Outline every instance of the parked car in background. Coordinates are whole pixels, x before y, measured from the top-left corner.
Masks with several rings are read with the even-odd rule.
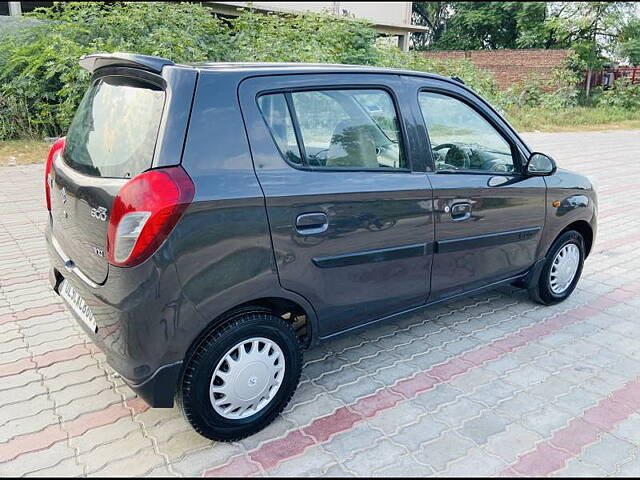
[[[302,367],[302,349],[370,325],[396,321],[401,316],[455,297],[505,284],[516,284],[529,290],[535,301],[549,305],[566,299],[575,288],[596,234],[596,193],[587,177],[559,169],[549,156],[532,151],[492,107],[458,80],[417,72],[337,65],[211,63],[180,66],[162,58],[120,53],[83,56],[80,64],[94,75],[65,138],[55,142],[46,165],[46,201],[50,214],[46,234],[52,266],[50,281],[94,343],[103,350],[109,363],[151,407],[172,407],[175,398],[194,429],[211,440],[235,441],[263,429],[282,411],[296,389]]]

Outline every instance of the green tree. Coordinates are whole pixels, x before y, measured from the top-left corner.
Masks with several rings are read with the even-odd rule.
[[[587,68],[600,68],[603,62],[614,53],[620,32],[624,25],[626,14],[637,6],[630,2],[551,2],[548,6],[548,15],[546,23],[546,48],[573,48],[581,59]]]
[[[636,24],[639,4],[635,2],[602,2],[414,2],[414,22],[428,27],[427,32],[414,35],[414,43],[417,49],[468,50],[512,48],[570,48],[576,51],[583,67],[598,68],[609,57],[618,51],[625,56],[636,59],[639,46]]]
[[[522,46],[537,46],[541,43],[539,34],[534,34],[545,21],[546,10],[543,2],[524,3],[520,2],[450,2],[448,6],[451,12],[439,36],[434,42],[434,48],[471,50],[486,49],[515,48]]]
[[[640,65],[640,20],[633,17],[621,30],[619,40],[619,54],[626,59],[633,65]]]
[[[444,32],[450,16],[453,12],[451,5],[452,2],[413,2],[412,18],[412,22],[417,25],[426,26],[427,30],[424,32],[412,33],[413,48],[419,50],[425,50],[437,43]]]

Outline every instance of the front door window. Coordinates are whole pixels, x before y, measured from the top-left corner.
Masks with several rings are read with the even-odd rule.
[[[431,143],[436,171],[474,171],[492,173],[510,173],[516,170],[510,146],[497,130],[475,110],[465,103],[451,96],[430,92],[420,92],[419,97],[419,102]]]

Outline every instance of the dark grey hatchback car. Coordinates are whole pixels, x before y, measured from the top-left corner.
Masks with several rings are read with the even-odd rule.
[[[405,314],[460,295],[509,283],[528,289],[534,300],[548,305],[566,299],[574,289],[596,234],[596,194],[588,178],[556,168],[552,158],[532,151],[492,107],[458,80],[416,72],[353,66],[289,64],[210,64],[178,65],[166,59],[131,54],[97,54],[81,58],[80,64],[94,75],[66,136],[53,145],[46,166],[46,200],[50,215],[46,236],[52,265],[51,282],[90,337],[105,353],[109,363],[151,407],[172,407],[175,399],[194,428],[208,438],[231,441],[263,429],[280,413],[294,393],[302,369],[302,349],[383,320],[391,323]]]

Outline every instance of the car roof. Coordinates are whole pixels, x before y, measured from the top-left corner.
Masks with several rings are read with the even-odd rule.
[[[296,63],[274,62],[202,62],[200,63],[192,63],[184,66],[196,68],[205,71],[241,71],[250,74],[256,73],[261,74],[322,73],[364,73],[373,74],[377,73],[388,74],[399,74],[420,76],[443,79],[451,82],[451,78],[431,73],[393,68],[361,65],[318,63]]]
[[[113,53],[100,53],[82,56],[80,60],[80,65],[91,72],[106,66],[127,66],[145,69],[160,74],[165,66],[171,66],[196,69],[200,71],[219,72],[230,72],[245,73],[249,76],[253,74],[283,74],[306,73],[369,73],[398,74],[418,76],[433,78],[459,84],[464,84],[460,79],[447,77],[431,73],[392,68],[358,65],[314,63],[260,62],[201,62],[185,64],[177,64],[167,58],[120,52]]]

